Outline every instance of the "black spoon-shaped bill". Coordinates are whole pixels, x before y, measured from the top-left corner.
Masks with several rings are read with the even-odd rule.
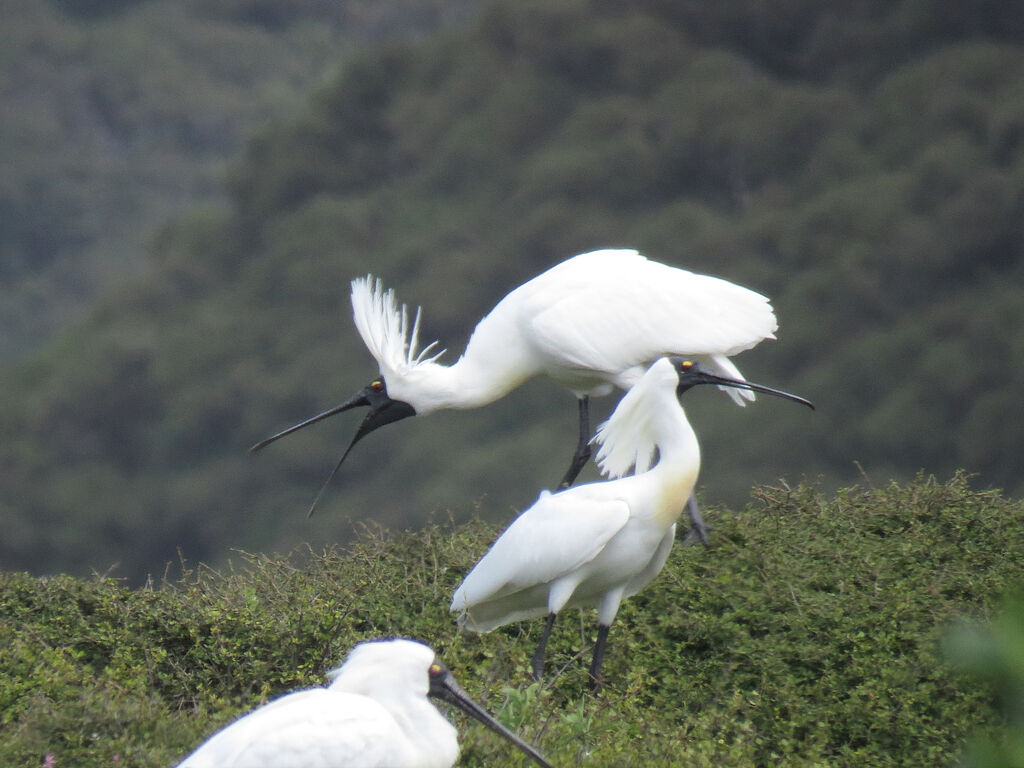
[[[361,406],[369,406],[370,404],[363,391],[359,391],[354,397],[342,404],[307,419],[283,430],[255,444],[250,448],[250,452],[257,452],[273,442],[281,438],[329,417],[353,408]]]
[[[536,750],[502,725],[468,695],[456,681],[450,671],[439,662],[435,662],[429,669],[430,687],[427,695],[446,701],[482,723],[496,733],[502,736],[544,768],[553,768],[549,762]]]
[[[355,444],[368,434],[382,426],[417,414],[415,409],[406,402],[389,398],[383,378],[378,378],[358,392],[346,402],[289,427],[257,443],[250,448],[250,452],[257,452],[271,443],[283,437],[334,415],[356,407],[366,406],[370,409],[342,456],[319,490],[306,515],[311,516],[323,494],[339,470]]]

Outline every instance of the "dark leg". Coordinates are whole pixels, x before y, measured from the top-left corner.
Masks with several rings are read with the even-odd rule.
[[[547,617],[540,641],[531,659],[531,665],[534,679],[539,681],[543,678],[545,650],[557,614],[550,613]]]
[[[591,435],[589,423],[589,396],[584,396],[578,400],[579,412],[579,435],[578,442],[571,465],[559,485],[560,489],[568,488],[574,483],[579,473],[591,458],[591,450],[590,441]]]
[[[705,525],[696,498],[695,493],[691,493],[687,506],[689,517],[692,524],[683,541],[683,545],[688,545],[698,542],[708,546],[709,542],[708,531],[713,529]]]
[[[589,672],[591,689],[594,694],[601,692],[602,684],[601,670],[607,642],[607,638],[610,627],[603,625],[599,625],[598,629],[597,640],[594,649],[593,657]]]

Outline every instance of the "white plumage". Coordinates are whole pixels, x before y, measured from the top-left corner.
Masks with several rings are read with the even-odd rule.
[[[708,369],[728,377],[743,378],[728,358],[774,336],[777,322],[767,297],[730,282],[651,261],[634,250],[600,250],[572,257],[511,291],[478,323],[462,356],[449,367],[436,362],[442,353],[428,357],[433,343],[421,352],[418,347],[419,311],[410,327],[405,306],[399,308],[394,293],[369,275],[352,282],[352,302],[356,327],[377,362],[391,398],[409,403],[420,416],[444,408],[472,408],[494,401],[532,377],[545,374],[580,396],[610,393],[613,386],[628,390],[654,359],[669,353],[698,359]],[[738,404],[753,394],[732,391]]]
[[[547,615],[549,619],[533,662],[535,676],[541,676],[545,643],[555,616],[567,607],[596,607],[600,631],[590,674],[598,685],[605,637],[622,600],[638,592],[662,570],[674,540],[676,521],[697,480],[701,457],[697,440],[677,397],[688,387],[703,384],[750,388],[807,403],[800,398],[754,384],[719,376],[694,363],[676,358],[662,358],[626,393],[606,423],[600,427],[594,441],[600,445],[597,461],[608,480],[578,486],[552,494],[546,491],[505,530],[456,590],[449,609],[459,612],[459,625],[483,633],[510,622]]]
[[[512,621],[558,613],[566,607],[598,607],[600,625],[610,625],[622,599],[639,590],[657,573],[670,546],[674,525],[698,477],[700,459],[698,442],[675,396],[679,376],[671,361],[663,358],[627,393],[597,436],[599,466],[622,449],[616,437],[630,438],[636,431],[626,416],[651,413],[660,416],[645,422],[656,431],[647,438],[659,447],[660,461],[651,470],[642,459],[636,475],[623,476],[630,467],[619,466],[610,480],[586,484],[554,493],[543,491],[535,504],[521,513],[470,572],[454,594],[450,610],[460,611],[460,625],[483,633]],[[626,454],[637,454],[634,444],[624,447]]]
[[[546,375],[570,390],[578,397],[579,433],[575,455],[559,486],[570,487],[590,456],[589,397],[631,387],[657,357],[674,354],[698,360],[707,370],[732,379],[744,378],[729,357],[774,337],[777,321],[767,297],[724,280],[653,262],[633,250],[600,250],[571,257],[508,293],[476,326],[461,357],[450,366],[438,362],[444,351],[432,355],[436,342],[419,349],[420,309],[410,324],[406,305],[399,306],[394,293],[371,275],[353,280],[351,296],[355,326],[378,365],[381,376],[346,402],[265,439],[252,448],[258,450],[277,439],[334,414],[362,405],[371,409],[326,483],[321,494],[358,440],[383,425],[414,415],[424,415],[438,410],[475,408],[493,402],[534,376]],[[697,536],[706,542],[706,532],[694,501],[689,510]],[[753,398],[753,392],[726,389],[738,404]]]
[[[443,698],[486,722],[487,714],[468,699],[428,647],[416,641],[399,639],[361,643],[353,649],[342,666],[330,672],[330,685],[287,694],[251,712],[213,735],[177,767],[182,768],[449,768],[459,756],[456,730],[428,699],[428,695]],[[549,765],[530,748],[493,721],[487,724],[510,738],[543,766]]]

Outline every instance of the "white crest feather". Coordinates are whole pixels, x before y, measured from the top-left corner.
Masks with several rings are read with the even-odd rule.
[[[351,300],[355,325],[367,348],[376,360],[384,378],[403,376],[418,365],[436,361],[445,351],[427,357],[431,350],[436,347],[437,342],[431,342],[420,352],[418,340],[421,312],[418,307],[411,330],[408,323],[407,308],[404,304],[399,309],[393,289],[384,290],[382,281],[368,274],[365,278],[357,278],[351,282]]]
[[[598,427],[592,442],[600,446],[596,460],[601,473],[611,479],[622,477],[633,471],[637,474],[645,472],[653,465],[657,450],[654,435],[653,420],[659,417],[658,407],[662,401],[653,394],[665,378],[674,397],[674,384],[678,379],[670,363],[664,358],[660,358],[622,398],[609,418]]]

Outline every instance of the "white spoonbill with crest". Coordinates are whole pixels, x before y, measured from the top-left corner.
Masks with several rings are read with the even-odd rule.
[[[440,364],[435,342],[419,349],[420,309],[410,326],[405,305],[399,306],[394,294],[370,275],[353,281],[351,296],[355,326],[378,365],[380,375],[346,402],[284,430],[252,446],[255,451],[284,436],[333,415],[363,405],[371,409],[321,490],[321,494],[358,441],[383,425],[415,415],[426,415],[439,410],[477,408],[499,399],[534,376],[545,375],[572,391],[578,400],[579,430],[576,451],[559,487],[570,487],[590,457],[589,397],[631,388],[655,359],[670,354],[694,359],[710,372],[736,380],[744,378],[729,357],[774,337],[778,324],[767,297],[730,282],[652,261],[633,250],[598,250],[567,259],[508,293],[476,326],[461,357],[451,365]],[[700,539],[706,542],[706,533],[695,502],[690,505],[691,521]],[[727,389],[738,405],[754,398],[750,390]]]

